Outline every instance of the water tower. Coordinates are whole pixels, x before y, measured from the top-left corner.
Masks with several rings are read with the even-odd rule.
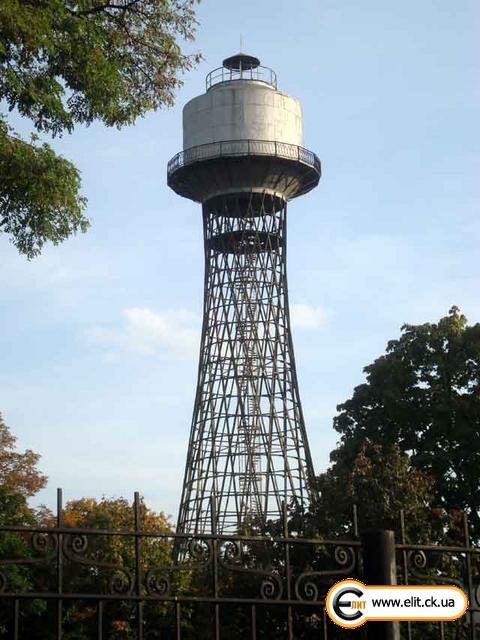
[[[306,505],[313,497],[313,469],[298,390],[290,323],[286,270],[287,202],[313,189],[320,182],[320,161],[314,153],[303,148],[302,108],[298,100],[278,90],[276,75],[253,56],[239,54],[223,60],[223,66],[207,74],[206,92],[187,103],[183,111],[183,150],[168,163],[168,184],[177,194],[202,204],[205,260],[204,311],[197,385],[177,530],[182,533],[211,533],[213,503],[219,533],[234,533],[255,522],[260,523],[281,517],[283,503]]]

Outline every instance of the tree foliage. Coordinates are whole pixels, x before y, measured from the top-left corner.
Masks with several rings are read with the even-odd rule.
[[[112,534],[116,532],[133,532],[135,527],[133,506],[124,498],[100,499],[82,498],[69,501],[62,511],[62,525],[68,528],[90,530],[87,536],[67,535],[65,543],[66,558],[64,564],[64,585],[70,592],[81,593],[95,592],[100,593],[126,593],[135,589],[136,564],[135,536],[131,535]],[[75,601],[64,606],[64,637],[69,640],[88,640],[96,635],[97,623],[97,607],[87,602]],[[142,536],[140,543],[141,551],[142,593],[146,593],[144,586],[150,571],[165,575],[173,564],[171,539]],[[127,640],[135,638],[135,604],[127,601],[116,601],[105,608],[103,620],[103,633],[111,640]],[[167,603],[157,602],[144,604],[143,614],[145,635],[152,638],[163,637],[164,630],[173,627],[172,612]],[[147,507],[141,499],[139,506],[141,529],[146,532],[158,534],[172,534],[170,522],[162,512],[157,513]],[[47,526],[55,526],[55,515],[45,511],[41,517],[40,524]],[[176,571],[172,577],[172,583],[188,581],[189,575]],[[36,636],[32,631],[32,638],[43,638],[41,626]],[[106,535],[101,531],[109,531],[111,535]]]
[[[10,431],[0,415],[0,525],[30,526],[35,524],[35,512],[27,505],[27,498],[32,496],[45,486],[47,478],[38,470],[37,465],[40,456],[29,449],[23,452],[17,451],[15,447],[16,439]],[[28,565],[8,565],[0,567],[0,589],[7,583],[12,590],[27,591],[33,587],[32,573]],[[23,537],[10,532],[0,532],[0,560],[9,559],[19,557],[29,559],[32,555],[32,550]],[[0,600],[0,634],[6,634],[11,615],[11,608],[8,602]],[[45,604],[38,601],[27,602],[24,611],[34,620],[38,620],[40,615],[45,612]]]
[[[4,0],[0,4],[0,98],[10,111],[14,110],[31,121],[36,130],[56,136],[73,130],[76,124],[89,124],[98,120],[106,125],[119,127],[130,124],[150,110],[173,104],[175,92],[181,83],[181,74],[198,62],[199,56],[184,54],[177,40],[192,40],[196,23],[194,11],[194,0]],[[46,241],[60,242],[73,232],[86,230],[89,222],[84,215],[86,201],[80,194],[79,173],[69,161],[55,154],[50,146],[24,142],[10,129],[4,116],[0,116],[0,230],[9,234],[19,251],[30,257],[38,254]]]
[[[356,387],[352,397],[338,407],[339,412],[334,421],[335,428],[341,435],[341,443],[331,456],[335,466],[351,468],[366,442],[387,448],[396,447],[410,456],[413,467],[433,478],[434,503],[447,511],[458,510],[468,511],[477,532],[480,536],[480,441],[478,436],[480,431],[480,324],[469,326],[457,307],[452,307],[448,315],[435,324],[403,325],[401,338],[388,342],[386,353],[365,368],[366,382]]]
[[[8,427],[3,420],[0,413],[0,485],[13,494],[17,494],[24,497],[31,497],[46,485],[47,479],[38,469],[37,465],[40,455],[28,449],[23,452],[18,452],[15,448],[16,438],[10,431]]]
[[[398,446],[385,447],[379,444],[363,443],[351,467],[341,459],[317,478],[320,502],[315,511],[316,524],[325,535],[342,535],[351,536],[354,528],[353,514],[356,507],[358,529],[380,528],[400,530],[400,513],[404,511],[408,537],[419,541],[419,535],[425,541],[438,539],[442,510],[432,510],[433,497],[433,478],[414,467],[408,455],[402,452]],[[436,532],[432,531],[434,522],[438,525]]]
[[[80,183],[79,172],[70,162],[57,155],[49,145],[36,146],[33,141],[29,143],[22,140],[10,130],[6,123],[0,119],[0,229],[11,236],[13,243],[21,253],[33,258],[47,240],[57,244],[79,230],[84,232],[88,227],[88,220],[82,215],[87,200],[79,195]]]

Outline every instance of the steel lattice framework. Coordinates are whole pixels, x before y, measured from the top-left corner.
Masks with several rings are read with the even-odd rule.
[[[168,162],[168,184],[177,194],[202,204],[205,259],[204,312],[197,385],[177,530],[178,534],[236,534],[284,517],[289,506],[305,506],[315,498],[312,463],[298,391],[290,324],[286,268],[286,232],[287,202],[312,190],[319,182],[321,171],[319,158],[303,146],[302,113],[297,100],[277,91],[275,72],[261,66],[258,58],[241,53],[224,60],[222,69],[209,73],[206,93],[191,100],[183,109],[184,148]],[[177,549],[178,558],[185,550]]]
[[[218,531],[236,533],[250,523],[280,517],[283,502],[304,504],[311,496],[312,465],[299,396],[290,328],[286,271],[286,201],[281,197],[267,193],[250,192],[213,198],[203,205],[203,217],[206,267],[205,276],[204,314],[198,380],[178,527],[179,532],[209,532],[211,520],[211,495],[216,496]]]

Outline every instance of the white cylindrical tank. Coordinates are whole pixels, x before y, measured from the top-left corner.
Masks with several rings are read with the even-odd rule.
[[[183,110],[183,150],[200,145],[231,140],[260,140],[282,142],[303,147],[303,120],[301,103],[296,99],[279,91],[269,83],[247,78],[223,81],[210,87],[205,94],[196,97],[187,103]]]

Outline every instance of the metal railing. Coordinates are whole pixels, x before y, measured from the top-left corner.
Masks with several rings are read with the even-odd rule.
[[[178,153],[168,162],[167,173],[169,177],[178,169],[193,163],[221,157],[244,156],[271,156],[299,161],[314,168],[320,173],[320,160],[312,151],[296,145],[277,141],[253,140],[230,140],[194,146]]]
[[[142,527],[140,495],[135,495],[131,530],[72,528],[65,526],[61,495],[59,491],[55,527],[0,525],[0,636],[15,639],[50,638],[60,640],[82,637],[100,640],[115,638],[197,640],[294,639],[339,640],[339,630],[327,618],[324,611],[326,593],[333,583],[345,577],[364,579],[362,567],[378,555],[378,549],[364,536],[359,537],[355,509],[350,539],[301,538],[290,535],[286,508],[276,536],[219,535],[216,531],[216,512],[212,504],[212,534],[194,534],[147,531]],[[402,523],[401,543],[393,546],[392,562],[396,564],[398,584],[455,584],[469,594],[470,604],[466,615],[456,622],[402,623],[402,637],[406,640],[475,640],[479,638],[480,549],[470,541],[465,517],[465,539],[452,546],[407,543]],[[375,623],[359,633],[368,640],[377,637]],[[124,630],[125,635],[115,635],[114,630]]]
[[[207,92],[212,86],[222,83],[238,80],[245,80],[261,82],[266,84],[276,89],[277,87],[277,78],[276,74],[272,69],[263,66],[259,66],[249,69],[229,69],[222,66],[211,71],[206,77],[206,88]]]

